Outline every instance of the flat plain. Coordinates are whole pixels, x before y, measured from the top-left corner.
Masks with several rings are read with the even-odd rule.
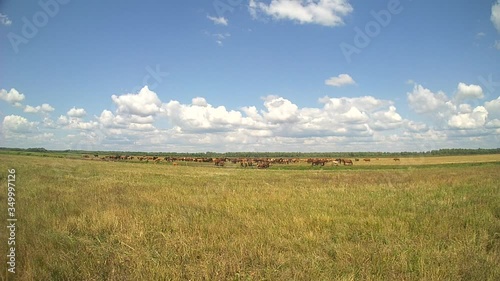
[[[16,260],[16,280],[500,280],[500,155],[401,158],[398,162],[391,157],[356,161],[353,166],[337,166],[312,167],[308,164],[273,165],[268,169],[242,168],[234,164],[218,167],[210,164],[121,162],[4,154],[0,154],[0,220],[7,226],[7,170],[16,168],[16,211],[17,215]],[[6,227],[1,227],[0,240],[1,268],[6,266],[8,248]],[[0,281],[12,278],[4,269]]]

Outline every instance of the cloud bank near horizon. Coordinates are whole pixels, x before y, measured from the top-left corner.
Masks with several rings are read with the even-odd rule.
[[[55,110],[48,102],[36,107],[21,105],[26,96],[15,89],[0,91],[0,99],[30,115],[12,114],[3,117],[1,130],[4,147],[45,147],[51,149],[117,150],[151,151],[182,151],[188,152],[211,151],[422,151],[450,147],[476,148],[493,146],[498,143],[500,132],[500,98],[483,102],[484,96],[481,86],[459,82],[455,93],[450,96],[443,92],[435,92],[415,83],[410,91],[406,93],[408,106],[419,120],[404,119],[393,101],[379,99],[373,96],[345,97],[332,97],[326,96],[319,98],[317,107],[301,107],[285,97],[274,95],[264,96],[262,106],[249,105],[236,109],[229,109],[222,105],[216,106],[211,104],[203,97],[193,97],[190,103],[182,103],[176,100],[162,101],[156,93],[145,86],[138,92],[110,96],[115,108],[105,109],[98,115],[88,116],[86,109],[74,107],[66,110],[59,116],[53,116]]]

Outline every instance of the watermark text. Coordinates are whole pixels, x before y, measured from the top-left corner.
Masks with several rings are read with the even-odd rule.
[[[339,46],[347,62],[351,63],[353,54],[360,54],[362,50],[369,46],[372,41],[375,37],[379,36],[383,28],[387,27],[391,22],[394,15],[398,15],[404,10],[400,0],[389,0],[385,9],[378,11],[371,10],[370,14],[373,19],[365,24],[364,28],[356,27],[354,29],[354,33],[353,44],[342,42]]]
[[[8,267],[7,270],[11,273],[15,273],[16,267],[16,222],[17,222],[15,205],[16,203],[16,169],[8,169],[8,180],[7,193],[8,209],[7,207],[8,215],[7,221],[8,237],[8,242],[7,240],[8,248],[8,252],[7,256],[8,260],[7,263]]]
[[[70,0],[40,0],[38,3],[41,9],[34,13],[31,18],[23,17],[22,18],[23,25],[21,29],[21,34],[10,32],[6,35],[15,53],[19,53],[19,46],[22,44],[28,44],[30,40],[34,38],[38,33],[40,29],[44,27],[49,23],[49,19],[55,17],[59,13],[61,5],[69,4]]]

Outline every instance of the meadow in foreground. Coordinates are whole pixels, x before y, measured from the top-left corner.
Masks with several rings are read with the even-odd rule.
[[[17,242],[17,280],[500,280],[500,163],[442,165],[364,170],[352,168],[332,169],[263,170],[234,168],[198,167],[93,161],[25,156],[0,155],[0,207],[0,220],[7,224],[7,168],[15,168],[17,176],[16,210],[18,219]],[[7,252],[6,227],[1,227],[0,252],[5,262]],[[13,277],[4,273],[1,280]]]

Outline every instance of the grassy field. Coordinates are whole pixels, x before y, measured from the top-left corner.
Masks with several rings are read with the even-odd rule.
[[[267,170],[244,169],[233,166],[223,167],[111,162],[1,154],[0,159],[0,220],[7,226],[7,172],[9,168],[16,168],[16,280],[500,280],[500,162],[498,156],[403,158],[397,163],[391,159],[373,159],[368,163],[361,160],[352,167],[309,167],[304,164],[288,167],[276,165]],[[0,255],[4,257],[0,267],[6,267],[8,248],[6,226],[0,232]],[[11,280],[13,276],[5,271],[0,280]]]

